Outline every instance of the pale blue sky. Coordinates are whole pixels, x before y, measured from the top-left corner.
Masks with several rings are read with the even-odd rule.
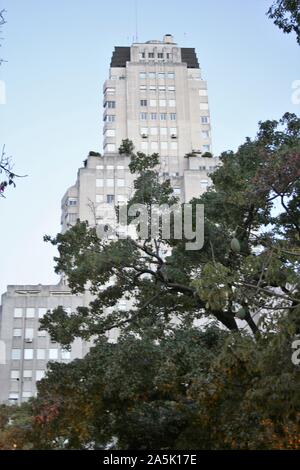
[[[0,68],[1,79],[6,83],[7,105],[0,105],[0,145],[5,143],[8,154],[13,156],[16,171],[30,175],[25,179],[18,181],[17,189],[8,191],[7,198],[0,200],[1,248],[0,293],[4,291],[7,284],[20,283],[46,283],[58,281],[53,271],[53,249],[43,242],[43,234],[56,234],[60,229],[60,200],[67,187],[74,183],[77,170],[89,150],[101,150],[102,122],[102,83],[106,79],[112,51],[115,45],[130,45],[135,34],[134,0],[107,2],[96,0],[0,0],[0,9],[6,8],[8,22],[2,34],[6,38],[0,53],[9,61]],[[195,47],[208,86],[213,130],[213,147],[216,154],[225,149],[234,149],[248,136],[255,136],[258,120],[279,118],[286,110],[299,114],[300,107],[291,103],[291,85],[294,80],[300,79],[300,50],[293,35],[285,35],[264,15],[272,0],[187,0],[157,1],[138,0],[138,40],[161,39],[165,33],[171,33],[182,47]]]

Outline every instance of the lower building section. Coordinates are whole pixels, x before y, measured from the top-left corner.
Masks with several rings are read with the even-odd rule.
[[[46,331],[39,329],[41,318],[49,311],[61,305],[67,312],[71,312],[84,303],[84,295],[74,295],[63,282],[56,285],[9,285],[6,293],[2,295],[0,342],[0,403],[20,404],[36,394],[36,384],[44,375],[49,361],[68,362],[76,358],[82,358],[91,346],[79,339],[75,339],[70,351],[63,349],[60,344],[53,342]]]

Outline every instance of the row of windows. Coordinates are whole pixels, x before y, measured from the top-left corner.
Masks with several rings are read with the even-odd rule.
[[[157,100],[155,99],[145,100],[147,99],[143,99],[141,100],[140,101],[140,106],[145,107],[145,106],[156,107],[157,105],[157,104],[161,107],[166,107],[167,105],[170,107],[176,107],[176,100],[172,99],[168,100],[162,99]]]
[[[115,109],[116,107],[116,102],[114,101],[107,101],[104,103],[104,107],[108,109]]]
[[[149,127],[151,128],[145,127],[141,127],[140,130],[141,135],[144,136],[148,136],[148,134],[153,135],[158,135],[158,131],[160,134],[161,135],[168,135],[168,128],[170,136],[177,136],[177,127],[169,127],[171,128],[163,127],[159,127],[161,128],[155,127]]]
[[[103,119],[104,122],[115,122],[115,115],[105,115]]]
[[[106,203],[113,203],[115,199],[114,195],[109,194],[105,195],[101,194],[97,194],[96,197],[96,203],[102,203],[106,201]],[[117,195],[116,198],[118,203],[123,203],[127,202],[127,198],[125,196],[121,195]]]
[[[34,336],[34,329],[32,328],[25,328],[24,333],[24,338],[30,340],[32,340]],[[13,331],[13,337],[22,337],[23,331],[21,328],[14,328]],[[48,333],[44,330],[38,330],[37,332],[37,336],[40,337],[45,337],[47,334]]]
[[[13,392],[12,391],[9,395],[9,401],[12,403],[14,403],[18,401],[19,399],[19,393]],[[22,398],[24,399],[28,399],[32,397],[33,396],[32,392],[24,391],[22,393]]]
[[[155,52],[141,52],[140,55],[140,59],[147,59],[145,58],[152,59],[156,58],[159,59],[169,59],[173,56],[172,55],[171,53],[157,52],[155,55]]]
[[[39,318],[43,318],[47,311],[52,309],[44,308],[45,307],[37,308],[33,308],[29,307],[31,308],[14,308],[14,318],[23,318],[25,312],[25,318],[36,318],[36,316]],[[64,307],[64,309],[67,313],[71,313],[71,308],[69,307]]]
[[[140,91],[143,92],[147,91],[154,92],[158,91],[161,92],[165,92],[167,91],[171,93],[175,93],[175,86],[171,86],[159,85],[160,86],[151,85],[148,87],[145,85],[140,85]]]
[[[33,371],[31,370],[23,370],[23,379],[28,380],[32,380],[33,376]],[[36,370],[35,373],[35,380],[38,381],[42,379],[45,375],[45,370]],[[18,370],[12,370],[11,373],[10,378],[11,376],[11,380],[20,380],[20,371]]]
[[[115,122],[116,120],[116,116],[114,115],[108,114],[104,116],[103,120],[106,122]],[[201,116],[199,121],[203,124],[209,124],[209,116]],[[152,120],[150,121],[156,121],[158,117],[157,113],[150,113],[148,118]],[[172,121],[176,120],[176,114],[171,112],[170,117]],[[144,116],[140,118],[144,120],[148,119],[147,114],[148,113],[141,113],[142,116]],[[165,113],[162,113],[164,116],[159,120],[163,121],[167,119]]]
[[[96,181],[96,187],[103,187],[104,185],[104,180],[105,182],[106,187],[114,187],[116,181],[116,186],[119,187],[125,187],[125,180],[120,178],[117,178],[116,180],[113,178],[106,178],[105,180],[102,178],[97,178]]]
[[[171,114],[163,113],[149,113],[144,112],[140,113],[140,119],[143,120],[152,120],[154,121],[159,119],[161,121],[165,121],[168,119],[172,121],[175,121],[176,119],[176,113],[169,113]]]
[[[175,77],[175,73],[173,72],[157,72],[159,73],[153,72],[147,72],[149,73],[144,72],[140,72],[139,76],[141,80],[142,79],[147,79],[145,78],[154,79],[174,79]]]
[[[59,349],[55,348],[51,348],[47,350],[43,348],[37,348],[36,350],[27,348],[23,350],[23,356],[24,360],[33,360],[36,356],[36,359],[41,360],[57,360],[59,357]],[[21,360],[22,356],[22,350],[14,347],[11,351],[11,360]],[[65,350],[61,350],[61,360],[68,360],[72,357],[70,351]]]
[[[96,169],[99,170],[104,170],[106,168],[106,170],[114,170],[116,168],[118,170],[123,170],[126,168],[122,165],[117,165],[116,167],[113,165],[106,165],[106,167],[104,167],[104,165],[96,165]]]
[[[177,141],[168,143],[169,142],[165,141],[160,142],[160,144],[156,141],[151,142],[149,146],[149,143],[146,141],[142,141],[141,144],[141,150],[147,151],[150,147],[152,149],[150,150],[156,151],[159,149],[159,145],[161,150],[168,150],[168,148],[172,150],[177,150],[178,148],[178,143],[176,142]]]

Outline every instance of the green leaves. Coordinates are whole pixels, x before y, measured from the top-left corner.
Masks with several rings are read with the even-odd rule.
[[[205,264],[201,272],[201,277],[192,281],[191,285],[195,287],[196,291],[199,296],[206,304],[206,309],[216,310],[220,310],[224,309],[231,294],[230,284],[233,280],[229,269],[220,263],[214,263],[210,262]]]

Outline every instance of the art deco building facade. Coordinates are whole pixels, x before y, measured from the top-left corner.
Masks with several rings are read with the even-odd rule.
[[[133,141],[136,150],[148,153],[160,153],[160,163],[157,170],[162,179],[170,178],[175,193],[184,203],[204,192],[210,184],[209,174],[218,164],[218,158],[210,158],[211,146],[210,119],[206,83],[202,78],[195,50],[190,48],[182,48],[173,42],[172,36],[166,35],[162,41],[149,41],[145,43],[135,43],[130,47],[116,47],[113,53],[109,74],[103,88],[103,154],[90,152],[83,167],[79,169],[75,184],[67,190],[62,200],[62,213],[61,220],[63,233],[78,220],[87,220],[91,225],[111,221],[115,215],[114,207],[118,203],[127,201],[133,193],[133,178],[128,169],[129,157],[117,153],[123,139],[127,138]],[[68,361],[85,355],[90,346],[78,339],[74,343],[70,352],[66,351],[58,344],[52,343],[47,333],[39,330],[39,321],[46,311],[61,305],[68,311],[74,311],[77,306],[88,305],[90,298],[89,294],[73,295],[63,279],[58,285],[8,286],[7,291],[2,297],[0,312],[0,402],[19,403],[36,394],[36,383],[44,374],[48,361]],[[119,309],[126,309],[126,304],[120,304]]]

